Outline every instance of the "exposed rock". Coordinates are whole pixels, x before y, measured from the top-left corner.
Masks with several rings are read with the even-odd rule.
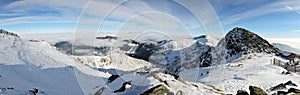
[[[277,95],[287,95],[288,93],[289,92],[281,91],[277,91]]]
[[[284,71],[280,74],[283,74],[285,75],[292,74],[288,71]]]
[[[110,83],[112,82],[119,77],[121,76],[117,75],[111,75],[108,79],[107,83],[105,84]]]
[[[170,87],[169,83],[165,80],[165,81],[162,82],[167,86]]]
[[[117,39],[117,37],[111,36],[107,36],[103,37],[96,37],[96,39],[102,39],[115,40]]]
[[[168,43],[172,40],[163,40],[158,42],[153,42],[139,43],[135,41],[133,42],[135,43],[139,44],[138,45],[137,49],[136,49],[134,54],[127,54],[130,55],[132,57],[145,60],[145,61],[149,61],[149,57],[153,54],[158,53],[163,53],[169,50],[172,50],[174,48],[173,44]]]
[[[269,91],[279,90],[286,89],[286,85],[282,83],[280,84],[270,88]]]
[[[300,94],[290,94],[293,95],[300,95]]]
[[[212,47],[208,45],[204,45],[196,42],[190,46],[180,50],[173,51],[169,51],[164,54],[166,56],[167,66],[167,70],[168,70],[173,73],[178,74],[181,70],[186,69],[188,69],[200,67],[206,67],[211,65],[212,61],[212,55],[211,50],[212,52]]]
[[[35,95],[37,95],[39,92],[39,90],[35,88],[33,90],[29,90],[29,93]]]
[[[251,95],[268,95],[265,91],[258,87],[254,86],[249,86],[250,94]]]
[[[185,95],[183,91],[179,90],[180,91],[177,91],[176,95]]]
[[[158,85],[154,87],[153,87],[150,89],[141,94],[142,95],[174,95],[174,93],[170,91],[170,89],[163,85]]]
[[[293,86],[297,86],[296,87],[298,86],[294,83],[291,82],[293,81],[289,81],[284,84],[286,85]]]
[[[236,95],[249,95],[247,91],[243,90],[238,90]]]
[[[132,82],[124,82],[122,86],[117,90],[113,91],[115,93],[120,92],[124,92],[125,91],[127,86],[132,84],[130,83]]]
[[[6,31],[7,30],[0,29],[0,34],[3,34],[13,36],[19,38],[20,38],[20,36],[14,33]]]
[[[288,93],[295,93],[300,94],[300,90],[299,89],[291,88],[288,90]]]

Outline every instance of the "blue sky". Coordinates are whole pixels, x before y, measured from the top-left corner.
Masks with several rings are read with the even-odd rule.
[[[142,31],[154,29],[160,29],[164,31],[171,31],[175,33],[182,31],[188,31],[192,35],[197,35],[206,34],[205,25],[210,22],[199,22],[195,16],[187,9],[179,4],[175,3],[170,0],[134,0],[134,2],[130,0],[126,3],[122,3],[122,5],[114,9],[114,12],[108,15],[106,13],[110,5],[118,4],[120,2],[126,2],[121,0],[40,0],[0,0],[0,28],[19,33],[71,33],[75,31],[75,27],[78,26],[77,23],[84,24],[86,27],[82,30],[91,31],[89,26],[98,26],[101,21],[99,17],[107,16],[106,20],[103,23],[99,30],[104,32],[129,31]],[[208,13],[215,13],[222,26],[222,28],[225,33],[235,27],[242,27],[252,31],[264,37],[273,38],[283,38],[287,37],[292,38],[300,38],[300,0],[208,0],[213,10]],[[214,19],[209,15],[201,14],[208,19]],[[199,7],[199,9],[205,11],[205,8],[200,7],[205,5],[198,4],[200,5],[195,8]],[[183,26],[185,28],[178,28]],[[144,14],[138,14],[142,12]]]

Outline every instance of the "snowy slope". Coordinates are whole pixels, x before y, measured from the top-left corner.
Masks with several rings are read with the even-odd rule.
[[[0,88],[14,88],[11,90],[1,91],[0,93],[13,94],[22,94],[29,93],[29,90],[36,88],[46,94],[53,95],[81,95],[87,92],[89,93],[93,93],[92,85],[100,85],[95,83],[84,86],[78,83],[78,76],[82,76],[81,80],[89,80],[105,78],[111,76],[108,74],[99,72],[88,67],[83,65],[79,64],[68,56],[59,52],[52,46],[46,42],[35,42],[25,41],[21,39],[11,36],[0,34],[0,76]]]
[[[44,94],[49,95],[91,95],[95,93],[110,94],[129,94],[134,95],[143,93],[158,85],[162,85],[169,89],[171,93],[176,93],[195,94],[199,95],[204,94],[219,94],[223,92],[210,86],[199,83],[189,82],[183,80],[177,79],[170,74],[159,73],[160,69],[157,67],[153,66],[148,62],[130,57],[122,52],[115,52],[105,56],[69,56],[58,51],[51,45],[47,42],[32,42],[9,36],[1,36],[0,41],[0,76],[0,94],[11,95],[17,95],[32,94],[37,89],[37,94],[42,95]],[[117,92],[117,91],[125,81],[129,81],[132,83],[131,87],[127,88],[123,91]],[[119,74],[120,77],[115,80],[107,81],[112,74]],[[149,68],[149,71],[145,70]]]
[[[91,67],[98,68],[112,69],[116,69],[124,71],[130,71],[138,69],[145,67],[151,67],[151,65],[150,63],[146,61],[133,58],[128,56],[123,53],[112,53],[106,56],[73,56],[76,60],[80,61],[80,63],[88,65]]]
[[[286,82],[290,80],[299,85],[300,76],[294,73],[286,75],[281,73],[286,69],[270,64],[270,59],[276,57],[274,55],[278,50],[271,45],[265,40],[259,36],[247,30],[240,28],[236,28],[226,35],[224,44],[217,39],[212,38],[209,36],[200,36],[192,39],[190,38],[171,40],[167,39],[147,42],[148,37],[144,40],[133,40],[130,38],[116,38],[112,40],[102,39],[88,44],[77,44],[91,46],[97,45],[104,46],[113,46],[117,47],[110,51],[106,55],[98,56],[74,55],[69,56],[59,52],[47,42],[30,42],[15,38],[1,38],[0,43],[0,69],[0,88],[15,87],[16,91],[9,92],[10,90],[0,92],[1,93],[26,93],[30,90],[37,88],[47,94],[55,94],[59,95],[70,94],[74,95],[79,94],[92,94],[96,93],[109,94],[130,94],[134,95],[143,93],[158,85],[162,85],[173,93],[183,92],[187,95],[209,95],[235,93],[238,89],[247,90],[250,85],[258,86],[265,90],[278,84]],[[175,78],[175,75],[162,73],[163,70],[168,70],[172,73],[179,74],[184,80]],[[223,61],[226,55],[228,64],[220,64],[213,58]],[[123,84],[129,82],[131,83],[130,87],[126,87],[126,89],[121,89]],[[113,80],[113,76],[120,76]],[[61,84],[65,85],[61,87],[56,87]],[[226,51],[230,56],[224,54]],[[87,48],[82,48],[83,52]],[[212,64],[219,64],[221,65],[210,65]],[[20,81],[15,83],[11,81]],[[36,75],[33,78],[32,74]],[[119,91],[120,89],[125,91]]]
[[[281,67],[270,64],[270,59],[271,59],[276,56],[271,55],[261,54],[249,54],[251,55],[246,55],[239,59],[230,63],[217,66],[210,67],[204,68],[194,69],[182,71],[180,74],[185,80],[193,81],[212,85],[222,90],[227,93],[236,93],[237,90],[245,90],[247,91],[250,85],[260,87],[266,90],[270,88],[275,86],[280,83],[284,83],[290,80],[295,83],[299,85],[300,83],[299,79],[300,79],[299,75],[294,73],[287,75],[281,73],[286,70]]]

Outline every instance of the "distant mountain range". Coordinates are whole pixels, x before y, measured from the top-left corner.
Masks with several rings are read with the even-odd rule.
[[[287,58],[287,56],[282,55],[282,53],[291,52],[298,53],[297,49],[287,48],[289,47],[277,44],[270,44],[269,42],[258,35],[248,30],[242,28],[236,27],[227,33],[225,37],[219,41],[209,36],[205,35],[200,36],[192,38],[193,44],[182,49],[176,51],[176,40],[164,40],[156,42],[139,42],[133,39],[121,40],[124,44],[118,47],[122,51],[131,57],[148,61],[160,65],[166,65],[169,71],[175,73],[179,72],[179,68],[185,68],[187,69],[193,67],[206,67],[212,65],[212,61],[216,61],[221,62],[230,62],[235,60],[246,54],[258,53],[275,54],[279,56]],[[110,46],[97,47],[72,45],[71,43],[64,41],[58,43],[56,43],[55,46],[65,53],[73,55],[107,55],[110,50]],[[103,37],[97,37],[96,40],[107,40],[107,43],[114,43],[110,40],[118,41],[118,37],[114,36],[107,36]],[[73,51],[72,54],[70,48],[72,47],[78,50],[84,50],[88,52],[81,52]],[[218,58],[214,58],[217,56]]]
[[[278,44],[272,44],[258,35],[248,30],[238,27],[231,30],[224,38],[219,40],[207,35],[192,38],[185,43],[193,43],[187,46],[178,47],[175,40],[168,39],[159,41],[142,42],[132,39],[123,39],[113,36],[97,37],[96,40],[103,40],[110,44],[119,41],[115,47],[107,46],[91,46],[78,44],[74,45],[68,41],[60,41],[53,45],[45,41],[33,40],[24,40],[15,34],[6,31],[0,33],[0,94],[9,95],[21,95],[25,94],[34,95],[38,94],[43,95],[51,94],[60,95],[70,94],[74,95],[89,94],[126,94],[142,94],[146,95],[157,94],[196,95],[202,94],[206,95],[225,94],[242,89],[248,88],[250,84],[258,84],[266,89],[276,83],[289,80],[298,83],[299,76],[285,70],[269,63],[270,59],[277,58],[288,59],[290,54],[297,51],[284,45]],[[249,93],[253,93],[252,85]],[[273,95],[273,92],[268,93]]]
[[[292,52],[300,55],[300,49],[295,48],[288,45],[287,45],[280,43],[272,43],[272,45],[283,51]]]

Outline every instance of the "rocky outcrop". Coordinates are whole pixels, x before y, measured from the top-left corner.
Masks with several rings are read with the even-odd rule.
[[[249,86],[250,94],[246,91],[244,90],[238,90],[236,95],[268,95],[264,90],[258,87],[254,86]]]
[[[113,82],[113,81],[121,76],[117,75],[111,75],[108,79],[108,80],[106,84]]]
[[[279,84],[273,87],[272,87],[266,91],[276,91],[278,92],[271,94],[274,95],[286,95],[292,93],[294,93],[292,95],[296,94],[294,95],[296,95],[300,94],[300,90],[292,87],[297,87],[297,85],[291,81],[287,81],[289,82]],[[285,90],[288,89],[288,91]]]
[[[184,95],[186,94],[182,91],[181,90],[177,91],[175,95]]]
[[[14,33],[6,31],[7,30],[0,29],[0,34],[3,34],[13,36],[19,38],[20,38],[20,36]]]
[[[150,89],[141,94],[142,95],[174,95],[174,93],[170,91],[171,90],[167,87],[163,85],[158,85],[154,87],[153,87]]]
[[[251,95],[268,95],[265,91],[258,87],[254,86],[249,86],[250,94]]]
[[[275,86],[268,89],[268,91],[272,91],[279,90],[287,89],[287,86],[293,86],[297,87],[297,85],[291,81],[287,81],[289,82],[279,84]]]
[[[96,37],[96,39],[102,39],[113,40],[117,40],[117,37],[111,36],[107,36],[103,37]]]
[[[243,90],[238,90],[236,95],[249,95],[247,91]]]

